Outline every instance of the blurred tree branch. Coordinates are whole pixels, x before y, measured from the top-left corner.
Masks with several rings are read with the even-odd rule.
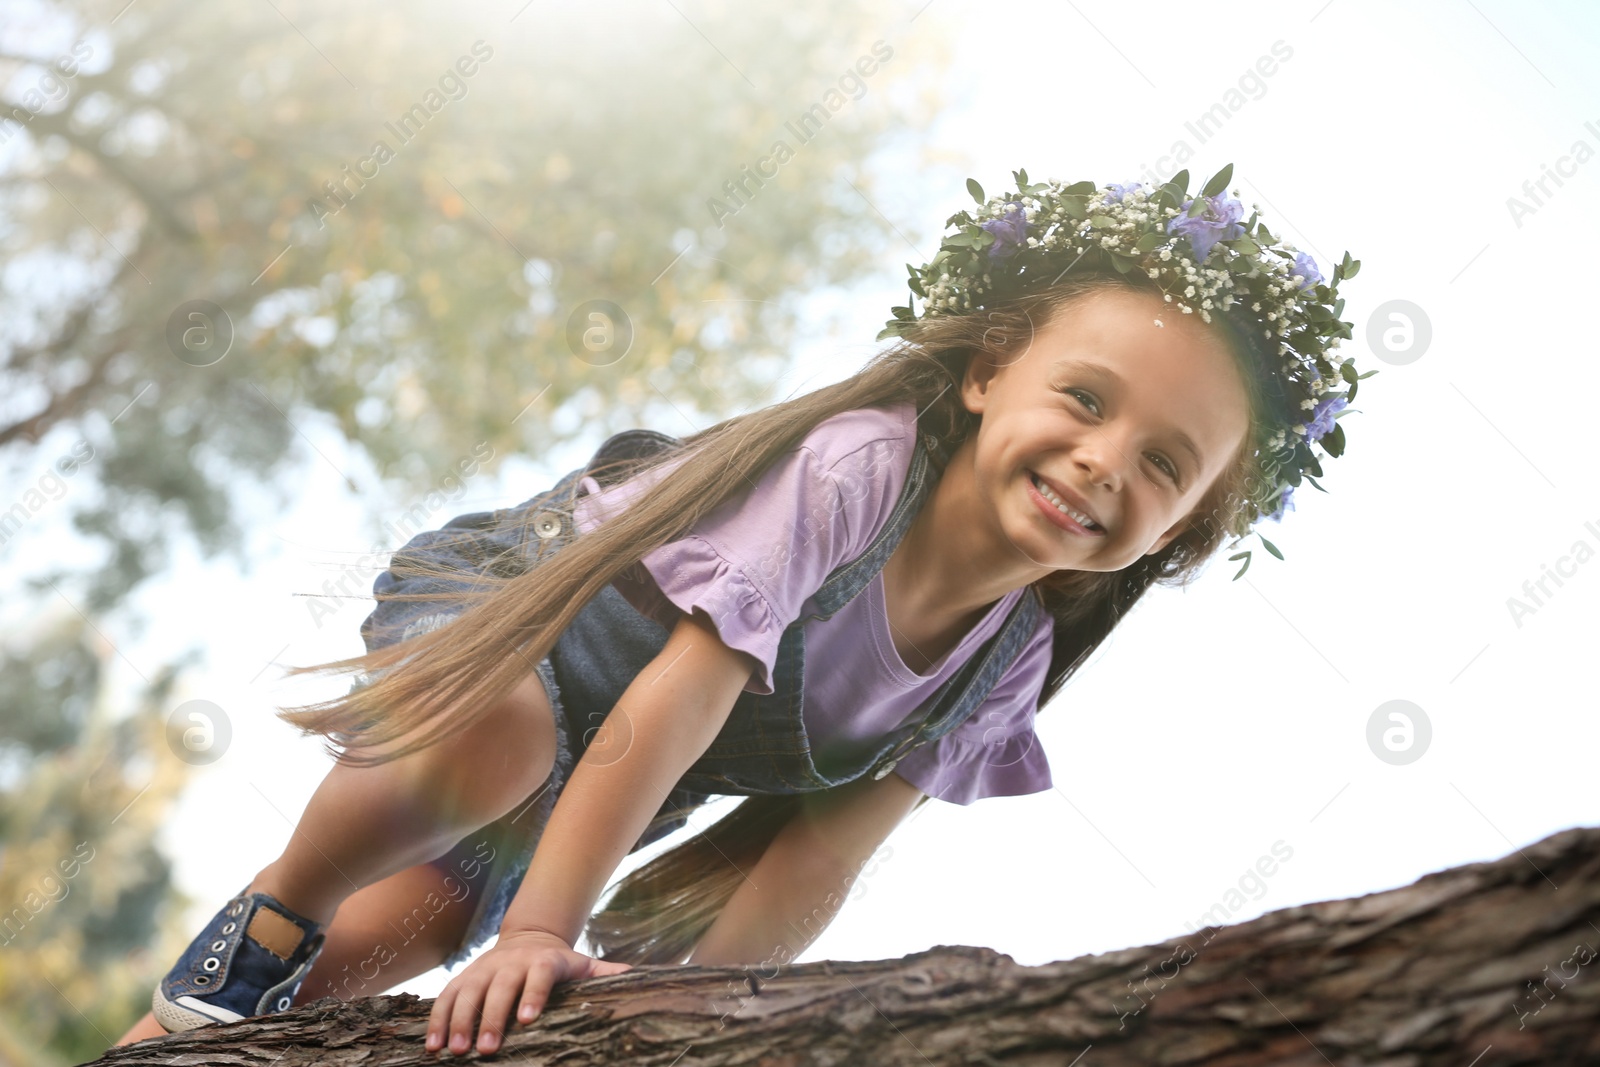
[[[872,60],[873,43],[896,28],[844,1],[749,8],[709,2],[689,14],[544,13],[560,26],[470,19],[416,2],[378,9],[331,9],[303,2],[231,11],[173,5],[133,6],[108,27],[101,11],[77,0],[53,8],[95,55],[70,77],[55,68],[56,49],[3,33],[5,62],[53,73],[63,92],[29,116],[26,97],[3,102],[28,120],[5,125],[17,145],[0,176],[0,255],[61,273],[48,289],[26,268],[0,298],[0,449],[33,449],[55,428],[89,436],[98,456],[88,475],[124,509],[185,501],[184,522],[207,552],[238,543],[231,498],[241,485],[270,483],[302,462],[281,422],[319,414],[402,493],[422,489],[482,440],[500,455],[553,449],[572,438],[650,422],[709,421],[775,400],[806,290],[856,281],[886,267],[884,221],[843,179],[876,196],[874,158],[923,126],[935,105],[943,52],[923,29],[917,50]],[[632,324],[633,346],[616,362],[586,359],[568,343],[568,316],[594,298],[620,305]],[[213,304],[234,342],[225,359],[201,367],[168,349],[169,318],[193,300]],[[106,546],[126,564],[96,578],[96,599],[109,607],[165,565],[167,545]],[[204,420],[192,454],[148,453],[147,404],[108,424],[146,385],[168,428]],[[74,524],[87,536],[108,525],[95,494],[73,493]],[[827,122],[802,141],[789,121],[809,111]],[[730,219],[707,209],[712,198],[738,210]],[[284,413],[239,397],[271,396]],[[43,82],[14,78],[12,93]],[[790,158],[770,161],[780,139]]]

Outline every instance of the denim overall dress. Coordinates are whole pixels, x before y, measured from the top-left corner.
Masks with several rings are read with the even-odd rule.
[[[912,720],[848,757],[815,755],[802,721],[806,620],[831,617],[868,586],[888,560],[938,480],[930,452],[938,440],[919,433],[903,489],[885,525],[863,553],[833,570],[813,597],[814,610],[791,623],[781,637],[772,674],[772,694],[740,693],[722,730],[659,806],[660,823],[640,837],[630,854],[682,827],[693,809],[714,795],[791,794],[826,789],[869,774],[882,779],[910,751],[940,738],[971,717],[1018,656],[1045,611],[1036,590],[1028,588],[998,630],[920,706]],[[555,799],[601,723],[633,680],[665,646],[669,631],[640,613],[609,584],[581,610],[537,668],[555,714],[557,753],[552,774],[538,793],[491,827],[516,844],[500,848],[477,890],[478,903],[463,940],[444,965],[451,968],[497,930],[530,860]],[[460,516],[438,530],[418,534],[394,556],[425,553],[466,573],[487,568],[511,575],[535,566],[577,537],[573,516],[580,481],[601,463],[652,455],[678,440],[648,429],[631,429],[609,437],[585,467],[566,474],[551,489],[513,508]],[[442,625],[456,615],[447,602],[381,602],[360,628],[369,649]],[[436,580],[397,578],[387,570],[376,579],[373,592],[445,588]],[[433,863],[452,872],[479,844],[479,835],[471,835]],[[598,470],[594,475],[603,488],[614,481]]]

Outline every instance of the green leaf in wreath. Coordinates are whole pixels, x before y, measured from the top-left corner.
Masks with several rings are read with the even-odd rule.
[[[985,199],[982,187],[975,179],[968,178],[966,182],[966,187],[977,203],[981,205],[985,203]]]
[[[1223,191],[1231,180],[1234,165],[1230,162],[1226,165],[1206,183],[1201,193],[1201,197],[1211,197]]]
[[[1331,456],[1337,458],[1343,453],[1345,444],[1344,428],[1336,421],[1334,427],[1325,437],[1321,438],[1319,443],[1323,444],[1324,450]]]

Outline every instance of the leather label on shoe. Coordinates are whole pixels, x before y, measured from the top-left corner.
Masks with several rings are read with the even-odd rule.
[[[280,959],[287,960],[300,945],[304,935],[300,927],[290,920],[267,906],[263,906],[256,913],[246,931],[250,938]]]

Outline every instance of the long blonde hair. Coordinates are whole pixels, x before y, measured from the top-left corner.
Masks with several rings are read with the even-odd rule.
[[[1079,299],[1107,287],[1152,290],[1139,277],[1111,273],[1079,275],[976,314],[918,320],[852,377],[801,396],[722,421],[650,457],[616,464],[605,478],[619,480],[680,457],[682,462],[649,493],[531,569],[507,559],[486,560],[470,591],[390,594],[381,599],[466,602],[468,608],[446,626],[346,659],[290,669],[289,674],[373,671],[370,684],[333,699],[282,709],[279,716],[308,734],[322,734],[336,758],[353,765],[370,765],[415,752],[478,720],[534,668],[587,602],[653,548],[682,537],[716,506],[753,485],[770,465],[798,445],[819,422],[846,411],[912,401],[922,430],[937,437],[949,456],[980,421],[960,402],[960,385],[969,360],[978,352],[1001,358],[1030,341],[1032,333]],[[591,949],[599,958],[636,963],[682,963],[743,879],[739,871],[754,862],[797,808],[798,796],[750,796],[708,830],[650,860],[624,878],[584,930]],[[1185,585],[1238,522],[1246,483],[1255,474],[1252,427],[1233,462],[1211,487],[1189,527],[1162,550],[1115,572],[1058,571],[1035,583],[1056,625],[1050,667],[1036,705],[1041,708],[1086,660],[1151,584]],[[1261,386],[1245,344],[1225,328],[1258,418]],[[407,572],[462,580],[421,560],[407,560]],[[662,811],[649,824],[654,830],[678,813]],[[353,750],[388,745],[383,754]]]

